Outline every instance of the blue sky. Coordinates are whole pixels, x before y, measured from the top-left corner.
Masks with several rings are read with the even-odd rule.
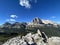
[[[13,21],[18,22],[28,22],[33,21],[31,20],[35,17],[38,17],[42,19],[49,20],[51,20],[57,23],[60,23],[60,0],[25,0],[25,3],[24,0],[23,1],[21,0],[0,0],[0,24],[1,24],[7,21],[10,22],[15,22]]]

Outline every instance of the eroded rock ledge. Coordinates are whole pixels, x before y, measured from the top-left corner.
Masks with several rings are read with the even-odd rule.
[[[54,37],[48,38],[46,34],[44,32],[40,32],[39,28],[37,31],[38,32],[34,34],[28,33],[27,35],[20,37],[22,36],[15,37],[11,39],[10,39],[6,42],[3,44],[1,45],[60,45],[60,37]]]

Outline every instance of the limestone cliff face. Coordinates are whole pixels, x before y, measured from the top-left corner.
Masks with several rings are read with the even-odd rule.
[[[13,38],[8,40],[8,41],[1,45],[60,45],[60,37],[54,37],[48,38],[44,32],[40,32],[40,30],[38,30],[37,33],[33,34],[29,33],[27,35],[20,37],[21,36],[15,37]]]
[[[16,37],[13,38],[4,43],[3,45],[46,45],[47,43],[46,44],[47,41],[48,40],[47,39],[43,38],[47,36],[43,35],[45,36],[43,37],[42,38],[42,33],[38,30],[36,34],[34,34],[28,33],[27,35],[23,36],[22,35],[22,39],[20,36]],[[47,40],[46,41],[43,41],[44,40],[45,40]]]
[[[50,26],[58,27],[58,24],[53,22],[54,21],[47,20],[43,20],[37,17],[36,17],[31,21],[33,22],[28,23],[27,27],[44,27],[45,25]]]
[[[48,39],[48,44],[51,45],[60,45],[60,37],[52,37]]]
[[[42,24],[43,22],[37,17],[33,19],[32,22],[32,23],[37,24]]]
[[[27,30],[29,27],[43,27],[44,25],[42,21],[42,20],[37,17],[36,17],[32,20],[33,21],[27,24],[29,25],[26,25]]]

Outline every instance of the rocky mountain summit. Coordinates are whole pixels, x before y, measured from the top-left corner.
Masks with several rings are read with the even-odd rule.
[[[40,27],[49,26],[58,27],[58,24],[52,21],[48,20],[43,20],[37,17],[36,17],[31,21],[33,22],[29,22],[27,25],[27,27]]]
[[[43,27],[47,25],[51,26],[58,27],[57,25],[59,25],[51,21],[47,20],[43,20],[37,17],[36,17],[32,20],[33,21],[28,23],[26,22],[23,23],[22,21],[22,23],[18,22],[16,22],[12,24],[8,22],[5,22],[2,26],[2,28],[18,28],[18,29],[25,26],[28,27]]]
[[[48,38],[46,34],[44,32],[40,32],[39,28],[37,31],[37,33],[33,34],[32,33],[28,33],[27,35],[20,37],[22,36],[15,37],[11,39],[10,39],[6,42],[3,44],[1,45],[60,45],[60,37],[54,37]]]
[[[2,28],[18,28],[18,29],[23,27],[25,24],[26,23],[22,23],[16,22],[12,24],[8,22],[5,22],[2,26]]]
[[[37,24],[43,24],[42,20],[37,17],[33,19],[32,22],[32,23]]]
[[[37,17],[35,17],[32,21],[31,23],[36,24],[54,24],[55,26],[56,23],[52,21],[48,20],[44,20]]]

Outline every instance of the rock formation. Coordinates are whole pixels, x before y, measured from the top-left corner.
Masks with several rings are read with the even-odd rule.
[[[13,23],[11,27],[14,28],[21,28],[21,24],[18,22],[14,22],[16,23]]]
[[[51,45],[60,45],[60,37],[51,37],[50,39],[49,37],[48,44]]]
[[[27,35],[20,37],[21,36],[15,37],[13,38],[8,40],[8,41],[1,45],[60,45],[60,37],[55,37],[47,38],[46,34],[44,32],[40,32],[38,29],[37,33],[33,34],[29,33]]]
[[[31,22],[26,25],[26,29],[30,28],[31,27],[44,27],[44,25],[42,21],[37,17],[33,19],[32,22]]]
[[[51,27],[52,26],[58,28],[57,24],[58,25],[59,24],[52,22],[54,21],[47,20],[43,20],[37,17],[36,17],[31,21],[33,22],[28,23],[26,27],[27,27],[27,29],[30,27],[42,27],[47,26]]]
[[[43,22],[37,17],[33,19],[32,23],[37,24],[42,24]]]
[[[20,36],[16,37],[13,38],[8,40],[8,41],[3,44],[4,45],[43,45],[48,44],[43,41],[44,39],[42,36],[41,32],[38,30],[36,34],[32,34],[30,33],[25,36],[22,36],[22,39]]]
[[[3,28],[11,28],[11,24],[8,22],[7,22],[3,24],[2,27]]]

